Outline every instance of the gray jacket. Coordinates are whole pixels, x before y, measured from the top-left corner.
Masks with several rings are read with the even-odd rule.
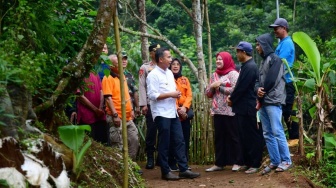
[[[263,54],[260,55],[263,59],[260,65],[259,72],[259,78],[255,86],[256,93],[259,87],[263,87],[266,93],[263,98],[258,98],[262,105],[278,105],[285,104],[286,95],[285,86],[285,81],[284,77],[285,73],[284,65],[281,59],[275,54],[272,46],[273,42],[273,37],[268,33],[260,36],[255,39],[260,45],[263,50]]]

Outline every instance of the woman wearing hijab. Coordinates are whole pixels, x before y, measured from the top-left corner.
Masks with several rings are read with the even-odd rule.
[[[218,171],[223,170],[226,165],[233,165],[232,171],[239,171],[243,162],[241,144],[239,136],[237,124],[231,107],[228,105],[226,100],[228,96],[233,90],[236,84],[239,74],[236,70],[234,62],[230,53],[226,52],[219,52],[216,56],[216,71],[211,75],[210,83],[206,90],[207,97],[212,98],[211,114],[213,117],[214,122],[215,152],[215,164],[210,168],[206,169],[206,172]]]
[[[190,134],[191,124],[190,120],[192,119],[191,114],[192,116],[191,111],[192,91],[190,83],[187,77],[183,76],[182,75],[182,65],[179,59],[177,58],[173,58],[170,66],[169,69],[173,72],[177,89],[177,90],[181,92],[181,97],[177,99],[176,98],[177,111],[179,115],[181,122],[184,139],[186,148],[185,147],[185,151],[188,161],[189,146]],[[176,162],[174,158],[172,153],[170,152],[169,160],[169,164],[172,171],[177,171],[178,169],[176,165]],[[189,118],[188,116],[189,113]]]

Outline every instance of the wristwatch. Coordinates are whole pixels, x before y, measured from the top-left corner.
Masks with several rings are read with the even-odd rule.
[[[119,117],[118,116],[118,113],[114,113],[112,116],[115,118]]]

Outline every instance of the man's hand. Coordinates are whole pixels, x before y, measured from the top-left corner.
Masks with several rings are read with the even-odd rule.
[[[266,92],[264,92],[264,88],[263,87],[259,87],[257,93],[258,97],[261,98],[265,95]]]
[[[148,110],[148,109],[147,105],[146,105],[142,107],[141,111],[143,115],[146,115]]]
[[[180,98],[181,96],[181,92],[179,91],[175,91],[171,93],[171,97],[174,98]]]
[[[77,121],[76,123],[77,119],[77,113],[76,112],[72,112],[70,119],[70,122],[74,124],[77,124]]]
[[[135,110],[135,117],[137,117],[141,115],[140,108],[141,107],[136,107]]]
[[[112,118],[114,126],[116,127],[120,127],[121,123],[121,119],[118,117],[113,117],[113,120]]]
[[[98,109],[98,107],[94,112],[97,117],[101,117],[105,114],[103,110],[102,109]]]

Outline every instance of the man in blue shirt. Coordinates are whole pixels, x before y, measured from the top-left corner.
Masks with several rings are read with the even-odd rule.
[[[99,76],[101,81],[102,81],[103,77],[105,76],[104,71],[105,70],[110,70],[110,66],[103,61],[99,64],[98,62],[97,65],[96,64],[95,69]],[[102,50],[102,54],[106,55],[107,57],[108,53],[108,49],[107,44],[104,44],[104,46]]]
[[[290,36],[288,36],[288,32],[289,28],[287,20],[283,18],[277,18],[274,23],[269,26],[269,27],[274,29],[274,33],[276,37],[280,39],[280,42],[275,50],[275,54],[279,56],[282,59],[286,59],[290,68],[292,68],[294,62],[295,56],[295,51],[294,44]],[[285,120],[288,130],[289,135],[289,139],[298,139],[299,133],[298,123],[290,120],[291,115],[296,115],[292,111],[295,95],[295,89],[293,84],[293,80],[291,78],[289,73],[285,67],[287,73],[285,75],[286,84],[285,89],[286,87],[286,103],[283,107],[283,116]]]

